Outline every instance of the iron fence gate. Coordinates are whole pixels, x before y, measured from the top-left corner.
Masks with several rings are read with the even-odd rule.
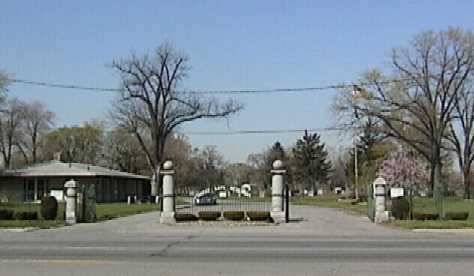
[[[370,183],[367,187],[367,207],[368,217],[373,223],[375,219],[375,201],[374,196],[373,185],[371,184]]]
[[[245,212],[258,211],[264,211],[271,212],[271,197],[246,197],[230,196],[226,198],[219,198],[217,197],[208,201],[200,201],[200,197],[186,196],[180,196],[178,195],[176,199],[176,213],[185,214],[191,214],[199,216],[199,212],[208,211],[216,211],[222,213],[228,211],[241,211]]]

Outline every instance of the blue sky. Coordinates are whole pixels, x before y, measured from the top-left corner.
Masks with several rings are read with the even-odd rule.
[[[236,89],[319,86],[355,81],[362,72],[371,67],[387,68],[387,55],[392,47],[406,45],[414,34],[427,29],[443,29],[449,26],[473,27],[472,13],[474,6],[472,1],[317,1],[70,1],[31,1],[3,0],[1,4],[0,31],[0,69],[8,72],[17,78],[105,87],[117,87],[118,77],[107,65],[114,59],[134,52],[139,54],[149,52],[163,42],[169,42],[189,56],[192,69],[189,77],[182,85],[187,88],[202,89]],[[202,121],[182,126],[181,131],[219,131],[249,129],[296,129],[328,127],[334,122],[328,109],[335,92],[330,90],[316,93],[260,95],[248,95],[237,98],[247,107],[229,121]],[[58,117],[58,125],[79,124],[84,121],[104,117],[114,94],[12,85],[9,94],[22,99],[42,100]],[[215,145],[230,161],[244,161],[249,153],[258,151],[278,140],[289,147],[301,134],[210,136],[190,136],[189,140],[194,146]],[[348,142],[334,134],[323,134],[324,140],[332,147],[344,145]]]

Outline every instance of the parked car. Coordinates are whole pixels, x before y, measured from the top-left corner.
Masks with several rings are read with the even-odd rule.
[[[211,193],[206,193],[208,194],[204,194],[197,196],[195,196],[193,200],[195,205],[213,205],[217,204],[217,197],[216,195]]]

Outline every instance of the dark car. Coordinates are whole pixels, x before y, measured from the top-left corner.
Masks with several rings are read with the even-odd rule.
[[[217,204],[217,196],[214,194],[208,193],[206,194],[205,194],[194,197],[194,204],[197,205],[213,205]]]

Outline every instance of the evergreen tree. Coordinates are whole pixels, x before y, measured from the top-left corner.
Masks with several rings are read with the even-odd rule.
[[[268,151],[267,155],[266,156],[266,163],[268,168],[271,169],[272,167],[273,162],[278,159],[284,162],[287,158],[286,157],[285,151],[282,146],[280,142],[276,141],[274,144]]]
[[[293,148],[294,164],[294,173],[296,180],[303,184],[307,188],[311,187],[315,191],[317,184],[322,185],[328,181],[332,166],[331,162],[328,158],[328,153],[325,148],[325,144],[320,141],[320,136],[316,133],[310,134],[306,131],[302,138],[297,140],[295,147]]]

